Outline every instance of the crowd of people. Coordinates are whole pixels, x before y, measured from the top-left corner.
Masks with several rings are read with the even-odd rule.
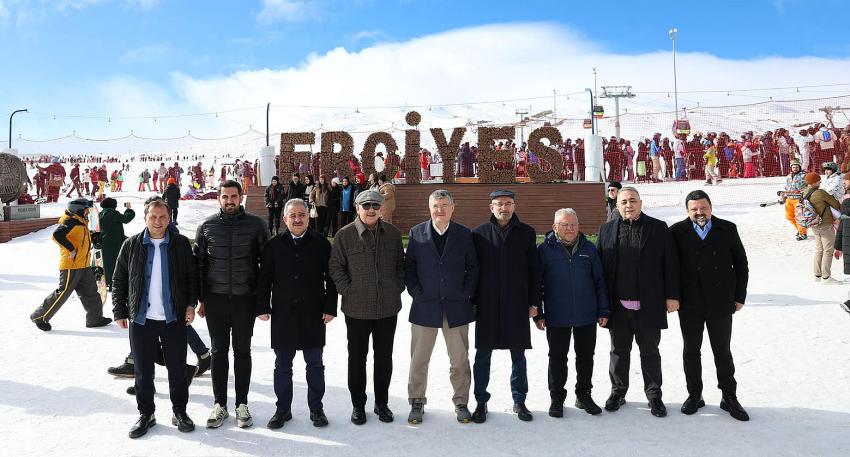
[[[733,314],[744,307],[748,277],[747,256],[734,224],[714,216],[709,195],[698,189],[685,197],[686,218],[671,227],[643,213],[640,194],[635,187],[610,187],[618,214],[600,227],[596,246],[583,235],[576,211],[566,208],[554,212],[552,229],[538,247],[534,228],[520,221],[516,194],[506,189],[490,193],[490,219],[471,229],[452,220],[456,202],[450,191],[436,190],[426,198],[431,217],[411,229],[406,250],[399,230],[386,219],[387,200],[379,187],[350,192],[352,219],[336,231],[333,243],[313,224],[305,185],[293,178],[281,209],[284,226],[271,233],[263,218],[244,212],[242,184],[228,179],[218,191],[219,210],[198,226],[193,246],[172,221],[167,203],[157,195],[144,202],[144,230],[123,240],[115,256],[110,278],[113,319],[129,332],[130,357],[108,372],[133,377],[139,417],[128,433],[131,438],[143,437],[155,423],[153,368],[158,361],[167,367],[173,426],[185,433],[196,428],[186,411],[190,378],[211,368],[214,405],[205,426],[218,429],[228,418],[228,355],[233,350],[236,425],[244,429],[254,424],[248,406],[252,370],[251,341],[256,320],[271,322],[276,410],[266,426],[276,430],[292,419],[293,357],[301,350],[306,363],[307,401],[313,426],[329,425],[322,401],[325,389],[323,357],[326,329],[336,317],[340,295],[348,342],[348,386],[352,405],[351,422],[359,426],[367,422],[367,358],[372,338],[374,413],[381,422],[393,422],[388,390],[393,374],[393,344],[405,289],[412,298],[408,423],[419,424],[424,421],[429,363],[437,334],[442,329],[451,365],[452,400],[459,423],[487,421],[492,357],[495,350],[510,350],[513,411],[521,421],[532,421],[533,413],[524,405],[529,387],[526,359],[532,326],[547,333],[549,416],[563,417],[566,397],[567,359],[571,338],[576,351],[575,407],[595,416],[603,410],[592,398],[591,383],[597,327],[608,328],[612,343],[609,372],[612,387],[603,408],[612,413],[623,407],[628,386],[632,343],[639,344],[645,392],[652,416],[665,417],[659,344],[668,313],[679,312],[687,395],[680,412],[692,415],[704,406],[700,348],[705,328],[712,342],[722,408],[737,420],[750,420],[737,398],[730,344]],[[51,331],[49,320],[75,290],[86,308],[86,326],[109,325],[89,267],[92,244],[98,242],[84,223],[94,204],[87,198],[72,200],[53,235],[60,249],[60,285],[30,316],[40,330]],[[209,354],[191,326],[197,316],[206,320],[211,342]],[[134,216],[129,208],[111,219],[120,228]],[[470,368],[469,324],[475,322],[475,355]],[[198,356],[198,366],[186,365],[187,343]],[[476,408],[468,408],[472,383]],[[116,211],[110,198],[104,211]],[[275,187],[270,200],[280,200]]]

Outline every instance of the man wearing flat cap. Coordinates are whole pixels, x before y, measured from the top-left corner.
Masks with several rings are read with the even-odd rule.
[[[341,311],[345,314],[348,343],[348,385],[353,406],[351,421],[358,426],[366,423],[366,364],[370,335],[373,341],[374,355],[374,410],[381,422],[393,422],[393,414],[388,405],[388,391],[392,373],[392,351],[398,313],[401,309],[401,293],[405,290],[404,253],[400,231],[393,225],[381,220],[381,209],[384,199],[379,191],[367,190],[358,194],[355,200],[357,216],[353,222],[340,229],[336,234],[329,263],[329,273],[342,297]]]
[[[479,265],[479,278],[473,303],[476,308],[475,346],[476,352],[473,367],[474,395],[478,405],[471,419],[478,424],[486,421],[487,409],[490,394],[487,390],[490,377],[490,364],[493,349],[509,349],[512,365],[510,383],[513,402],[513,411],[521,421],[530,421],[534,418],[525,405],[528,385],[524,350],[531,349],[529,319],[537,315],[536,304],[540,278],[539,260],[534,228],[521,222],[515,213],[515,194],[508,190],[497,190],[490,194],[490,220],[473,229],[473,238]]]

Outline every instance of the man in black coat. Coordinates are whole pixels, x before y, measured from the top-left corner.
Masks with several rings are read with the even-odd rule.
[[[489,222],[480,225],[473,230],[473,238],[479,262],[479,279],[476,294],[473,303],[476,307],[476,353],[473,368],[474,394],[478,404],[472,418],[477,424],[486,421],[487,405],[490,395],[487,391],[490,375],[490,361],[493,349],[510,349],[512,362],[511,389],[514,403],[513,410],[522,421],[531,421],[533,417],[525,405],[528,386],[524,349],[531,349],[529,320],[538,314],[535,306],[540,279],[540,270],[535,231],[532,227],[521,222],[515,214],[515,194],[507,190],[497,190],[490,194],[492,215]]]
[[[197,228],[195,249],[200,279],[198,316],[206,318],[211,341],[213,394],[215,403],[207,424],[207,428],[218,428],[229,415],[227,408],[227,391],[231,337],[234,355],[235,393],[237,426],[244,428],[250,427],[253,423],[247,404],[252,364],[250,348],[256,314],[256,289],[262,247],[268,239],[268,230],[262,218],[245,212],[241,204],[243,194],[241,185],[235,181],[229,180],[222,184],[219,193],[220,211],[207,219]]]
[[[325,343],[325,326],[336,317],[337,291],[328,271],[331,246],[325,237],[309,227],[309,210],[305,201],[300,199],[289,199],[284,208],[284,219],[286,230],[274,237],[264,246],[258,282],[258,297],[257,314],[262,321],[272,318],[271,345],[275,352],[274,388],[277,399],[275,413],[267,425],[271,429],[279,429],[292,418],[291,407],[293,394],[292,371],[292,362],[297,350],[301,350],[305,361],[310,418],[314,426],[321,427],[329,424],[323,409],[322,399],[325,389],[324,369],[322,354]]]
[[[162,200],[156,199],[147,203],[144,210],[146,230],[127,239],[123,244],[118,257],[113,278],[113,311],[116,323],[122,328],[129,328],[131,348],[135,363],[135,382],[137,406],[141,416],[129,432],[130,438],[142,437],[156,422],[154,416],[154,364],[161,347],[168,373],[170,395],[173,413],[172,423],[182,432],[194,431],[194,423],[187,415],[188,389],[186,363],[187,327],[194,319],[198,285],[198,273],[188,238],[170,229],[167,205]]]
[[[670,230],[676,243],[681,271],[681,283],[682,299],[679,311],[680,325],[684,343],[683,357],[688,396],[681,409],[682,413],[692,415],[705,405],[702,395],[702,381],[701,350],[704,328],[707,328],[717,372],[718,386],[722,392],[721,408],[737,420],[747,421],[749,416],[737,400],[735,370],[730,347],[733,313],[741,310],[745,302],[748,279],[748,263],[745,250],[734,224],[713,216],[710,198],[703,190],[697,190],[687,194],[686,203],[688,218],[673,225]]]
[[[477,287],[479,266],[471,231],[466,227],[451,220],[455,205],[451,193],[440,188],[430,195],[428,201],[431,218],[411,228],[404,265],[406,287],[413,300],[410,311],[411,333],[411,358],[408,390],[411,412],[407,421],[413,425],[423,421],[429,363],[439,329],[442,331],[450,361],[450,379],[454,393],[452,398],[458,422],[467,423],[472,419],[467,406],[471,379],[471,372],[468,357],[469,348],[468,335],[469,324],[475,317],[471,300]]]
[[[611,336],[611,345],[609,373],[612,384],[612,391],[604,407],[610,412],[617,411],[625,402],[625,396],[629,386],[630,355],[633,341],[639,345],[645,393],[648,399],[651,412],[656,417],[666,417],[666,408],[662,401],[662,377],[659,347],[662,329],[667,329],[666,313],[677,311],[679,304],[679,276],[676,246],[665,222],[641,213],[642,204],[639,193],[634,187],[626,187],[618,192],[617,207],[620,217],[601,225],[598,242],[611,303],[611,314],[608,324]]]
[[[168,186],[164,191],[162,197],[167,203],[169,211],[171,222],[177,225],[177,218],[180,198],[181,196],[179,186],[173,177],[167,179]]]

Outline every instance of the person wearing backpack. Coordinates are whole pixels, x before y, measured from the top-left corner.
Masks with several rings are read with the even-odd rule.
[[[831,266],[834,253],[835,233],[833,226],[834,218],[828,207],[839,209],[841,205],[835,198],[820,187],[821,178],[819,174],[810,171],[805,177],[805,181],[808,186],[804,191],[800,206],[809,203],[817,215],[808,228],[813,233],[815,242],[815,253],[813,263],[815,281],[834,282],[831,278]],[[798,225],[802,222],[798,216]]]

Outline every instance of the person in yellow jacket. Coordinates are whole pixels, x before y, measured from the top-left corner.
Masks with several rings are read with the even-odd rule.
[[[76,292],[86,312],[86,327],[90,328],[108,325],[113,320],[103,316],[103,304],[99,294],[95,277],[91,269],[92,236],[88,228],[87,217],[93,206],[93,201],[83,198],[70,201],[51,238],[60,246],[59,287],[47,297],[37,309],[31,314],[30,318],[40,330],[48,331],[52,329],[49,321],[67,300],[72,292]]]
[[[707,179],[705,184],[710,185],[722,182],[721,177],[716,168],[718,160],[717,155],[717,147],[712,143],[709,144],[704,153],[705,167],[705,174]]]

